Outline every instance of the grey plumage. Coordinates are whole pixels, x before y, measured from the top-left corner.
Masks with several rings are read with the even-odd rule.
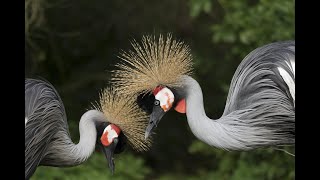
[[[294,41],[282,42],[272,43],[256,49],[246,56],[237,69],[232,79],[228,96],[225,109],[223,115],[227,114],[235,110],[246,108],[253,109],[260,104],[265,105],[269,103],[272,99],[279,102],[279,98],[286,98],[285,105],[291,110],[294,105],[294,101],[295,97],[290,94],[290,91],[288,86],[279,73],[278,67],[283,68],[290,75],[293,80],[295,79],[294,70],[292,70],[291,62],[295,63],[295,50],[294,52],[295,45]]]
[[[284,74],[279,74],[279,68],[284,69],[294,82],[295,78],[294,67],[295,60],[294,41],[287,41],[268,44],[253,51],[246,57],[238,67],[232,79],[228,96],[224,112],[220,119],[212,120],[206,117],[203,106],[203,99],[201,89],[199,85],[195,80],[188,76],[181,78],[181,80],[185,86],[178,90],[185,94],[187,105],[187,115],[189,124],[192,131],[199,139],[211,145],[225,149],[236,150],[245,150],[259,147],[263,147],[277,145],[290,145],[295,143],[295,95],[289,91],[294,92],[294,84],[288,84],[284,79]]]
[[[128,141],[133,148],[138,151],[146,151],[151,145],[151,141],[144,141],[143,137],[143,132],[146,126],[146,120],[147,116],[135,104],[135,99],[127,96],[118,95],[112,88],[105,88],[98,104],[91,110],[86,111],[80,118],[79,127],[80,141],[76,144],[73,143],[70,136],[65,110],[62,101],[54,87],[49,83],[41,80],[31,79],[25,79],[25,178],[29,179],[39,165],[62,167],[76,166],[87,160],[94,151],[96,143],[101,146],[107,160],[112,173],[114,172],[114,164],[113,155],[121,153],[124,149]]]
[[[282,42],[272,43],[256,49],[249,54],[241,63],[235,73],[231,83],[230,90],[227,100],[223,116],[234,116],[233,114],[238,115],[240,120],[242,120],[246,123],[244,127],[251,127],[251,126],[257,130],[256,137],[261,136],[263,140],[246,144],[248,147],[252,148],[256,146],[267,145],[286,145],[295,143],[295,84],[291,84],[286,81],[284,76],[289,75],[293,82],[295,81],[295,70],[294,66],[295,62],[295,41],[286,41]],[[249,111],[240,115],[236,113],[238,111]],[[288,74],[282,74],[279,68],[283,69]]]
[[[52,85],[43,81],[39,80],[31,79],[25,79],[25,116],[27,119],[25,126],[25,176],[27,180],[34,172],[37,166],[42,163],[45,163],[46,152],[51,148],[52,144],[56,141],[57,137],[55,137],[55,133],[68,133],[64,136],[70,137],[68,127],[66,120],[66,116],[64,107],[62,102],[58,94]]]
[[[74,144],[71,140],[65,111],[62,101],[54,87],[49,83],[41,80],[31,79],[25,79],[25,117],[26,121],[25,128],[25,178],[29,179],[39,165],[61,167],[76,166],[87,160],[87,158],[91,155],[95,148],[97,134],[96,125],[100,122],[106,122],[106,119],[102,112],[95,110],[90,110],[83,114],[80,120],[79,126],[80,136],[80,140],[78,144]]]

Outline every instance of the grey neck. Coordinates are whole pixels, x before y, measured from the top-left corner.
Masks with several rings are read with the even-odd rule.
[[[192,132],[197,138],[206,143],[212,146],[223,148],[229,143],[223,138],[222,134],[226,134],[224,127],[216,121],[213,120],[207,117],[204,108],[203,100],[203,96],[201,88],[197,81],[189,76],[183,76],[182,81],[184,85],[183,88],[185,92],[186,106],[186,112],[188,123]]]
[[[252,126],[244,121],[239,119],[243,115],[250,112],[250,110],[235,111],[216,120],[213,120],[207,117],[204,108],[202,91],[200,86],[196,80],[189,76],[183,76],[181,79],[183,86],[184,95],[186,100],[186,113],[189,126],[194,135],[199,139],[209,145],[220,148],[228,150],[247,150],[252,148],[252,147],[270,143],[271,139],[266,139],[265,136],[260,136],[268,133],[266,130],[257,128]]]
[[[74,144],[71,139],[68,133],[64,131],[57,132],[57,138],[50,147],[47,153],[46,158],[43,164],[53,166],[74,166],[78,165],[87,160],[94,151],[97,137],[96,122],[102,122],[106,120],[105,116],[100,111],[94,110],[90,110],[85,113],[82,116],[79,123],[79,127],[80,139],[78,144]]]

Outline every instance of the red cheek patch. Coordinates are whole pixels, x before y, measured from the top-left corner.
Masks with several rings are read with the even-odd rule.
[[[154,96],[155,95],[162,89],[164,88],[161,86],[157,86],[153,91]]]
[[[179,101],[178,100],[177,104],[174,109],[178,112],[181,113],[186,113],[186,104],[185,99],[183,99]]]
[[[103,133],[100,139],[101,143],[105,146],[109,146],[111,142],[108,141],[108,132],[106,131],[107,132]]]
[[[109,135],[113,136],[112,133],[114,134],[115,131],[118,137],[119,136],[121,131],[119,127],[113,124],[111,124],[107,126],[100,139],[101,143],[105,146],[108,146],[112,143],[113,139],[114,138],[110,139],[108,138],[109,132],[109,130],[111,134]]]

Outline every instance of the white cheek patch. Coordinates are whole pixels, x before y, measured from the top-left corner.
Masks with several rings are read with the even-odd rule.
[[[289,88],[290,93],[294,101],[295,101],[295,83],[291,76],[290,76],[288,72],[286,72],[283,68],[279,67],[278,66],[278,70],[284,81],[285,81]]]
[[[118,136],[117,132],[113,129],[112,129],[111,125],[108,125],[104,130],[103,134],[105,134],[107,131],[107,138],[109,143],[111,143],[112,142],[114,138],[118,137]]]
[[[25,116],[25,126],[28,120],[27,116],[26,118]]]
[[[167,111],[171,108],[174,101],[174,93],[173,95],[172,91],[165,87],[166,88],[161,89],[155,96],[155,100],[156,99],[160,101],[160,105],[162,109],[166,112]]]

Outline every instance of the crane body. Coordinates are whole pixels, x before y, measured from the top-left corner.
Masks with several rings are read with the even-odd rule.
[[[168,36],[166,40],[161,35],[158,40],[153,36],[143,37],[142,45],[133,42],[134,50],[121,56],[124,61],[118,64],[119,69],[115,71],[113,81],[120,91],[129,94],[153,93],[154,102],[151,106],[151,114],[145,135],[146,139],[163,116],[167,112],[172,108],[181,113],[186,113],[188,123],[192,132],[197,138],[211,146],[229,150],[246,150],[277,145],[295,145],[295,41],[274,42],[255,49],[245,57],[238,67],[232,79],[224,111],[221,117],[215,120],[207,117],[204,107],[202,90],[198,82],[192,76],[192,58],[189,47],[180,42],[173,40]],[[136,77],[140,77],[138,82]]]
[[[135,117],[137,121],[129,117],[126,111],[130,111],[133,114],[138,114],[145,121],[146,116],[143,116],[140,111],[131,107],[122,107],[124,111],[118,111],[116,117],[112,109],[122,102],[131,102],[125,97],[121,98],[108,89],[101,95],[99,107],[89,110],[82,115],[79,124],[80,141],[76,144],[71,140],[65,109],[62,101],[59,95],[53,86],[46,81],[34,79],[25,79],[25,179],[29,179],[33,174],[38,166],[43,165],[43,166],[66,167],[75,166],[84,162],[88,159],[95,149],[96,144],[100,146],[105,155],[112,173],[115,167],[113,157],[114,153],[121,153],[124,149],[128,140],[130,145],[136,145],[136,150],[146,150],[150,145],[150,141],[143,141],[143,136],[140,131],[142,131],[145,123],[136,116]],[[137,127],[133,131],[127,128],[130,126]]]

